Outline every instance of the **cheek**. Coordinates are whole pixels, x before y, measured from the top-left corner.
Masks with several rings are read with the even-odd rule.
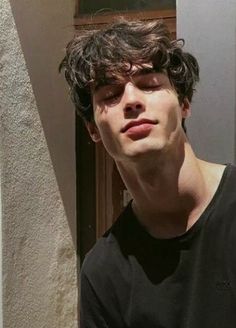
[[[158,118],[160,121],[167,129],[170,132],[175,130],[180,126],[182,121],[181,110],[178,100],[173,96],[174,97],[169,97],[165,99],[161,99],[161,101],[157,102],[156,101],[156,106],[158,113]]]
[[[111,109],[102,108],[104,109],[97,108],[94,114],[95,123],[102,134],[109,133],[116,133],[119,129],[119,123],[121,120],[121,119],[118,114],[118,111],[114,108],[109,108]]]
[[[110,154],[111,150],[112,149],[116,146],[114,146],[117,142],[117,132],[118,134],[117,127],[117,121],[112,120],[112,121],[107,119],[109,118],[104,119],[101,117],[98,118],[100,119],[97,118],[96,122],[98,130],[102,141],[105,147]]]
[[[105,137],[109,137],[111,135],[112,131],[110,126],[105,122],[101,122],[97,124],[98,128],[98,129],[102,138],[103,140],[104,138]]]
[[[115,128],[110,122],[104,121],[99,121],[97,126],[98,128],[102,143],[106,150],[110,155],[111,157],[115,157],[117,155],[118,149],[120,149],[121,148],[119,139],[117,136],[117,131],[116,133]]]
[[[175,131],[180,125],[181,127],[180,121],[181,123],[181,118],[180,114],[179,109],[178,107],[174,107],[172,111],[169,113],[168,122],[167,120],[167,125],[170,131]]]

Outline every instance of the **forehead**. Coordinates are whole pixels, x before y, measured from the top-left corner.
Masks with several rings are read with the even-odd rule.
[[[117,74],[112,73],[108,72],[103,72],[102,77],[103,78],[98,78],[92,83],[90,85],[91,92],[93,93],[97,91],[101,88],[108,85],[120,84],[124,82],[128,79],[132,79],[139,76],[153,73],[157,73],[159,71],[156,69],[154,69],[153,64],[149,63],[144,64],[140,65],[135,65],[131,66],[127,64],[124,68],[122,72],[117,72]]]

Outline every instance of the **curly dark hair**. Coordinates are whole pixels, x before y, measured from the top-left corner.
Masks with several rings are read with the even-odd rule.
[[[121,18],[116,22],[107,26],[100,30],[88,30],[80,32],[81,34],[77,36],[67,45],[66,54],[60,65],[59,70],[64,70],[66,79],[70,87],[72,99],[79,114],[85,121],[91,121],[93,118],[93,110],[91,100],[91,83],[95,82],[99,84],[104,84],[108,77],[117,79],[121,78],[130,73],[133,66],[141,67],[145,64],[152,63],[155,70],[159,72],[166,72],[178,95],[180,104],[186,98],[191,102],[196,82],[199,81],[199,67],[196,59],[190,54],[182,50],[185,41],[182,39],[172,41],[170,33],[163,21],[152,21],[148,22],[140,21],[129,21]],[[184,121],[182,123],[185,130]]]

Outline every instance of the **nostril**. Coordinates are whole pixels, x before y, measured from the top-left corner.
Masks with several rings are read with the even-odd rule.
[[[129,112],[133,110],[132,106],[126,106],[125,110],[126,108],[126,112]]]
[[[136,104],[136,109],[141,110],[142,109],[142,105],[140,104]]]
[[[137,113],[143,111],[144,107],[144,105],[140,102],[136,102],[127,104],[126,105],[124,109],[126,113],[137,112]]]
[[[142,110],[143,107],[142,104],[136,104],[132,105],[128,105],[125,107],[126,111],[138,110]]]

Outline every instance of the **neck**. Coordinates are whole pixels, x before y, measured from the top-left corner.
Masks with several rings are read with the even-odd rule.
[[[144,163],[137,161],[139,163],[130,163],[130,165],[123,165],[117,161],[117,166],[125,184],[133,198],[133,209],[138,219],[152,235],[162,238],[169,238],[183,233],[192,226],[206,206],[211,194],[207,188],[204,170],[204,166],[201,161],[196,158],[187,140],[182,146],[182,150],[175,153],[170,155],[166,153],[158,157],[152,159],[152,162]]]

